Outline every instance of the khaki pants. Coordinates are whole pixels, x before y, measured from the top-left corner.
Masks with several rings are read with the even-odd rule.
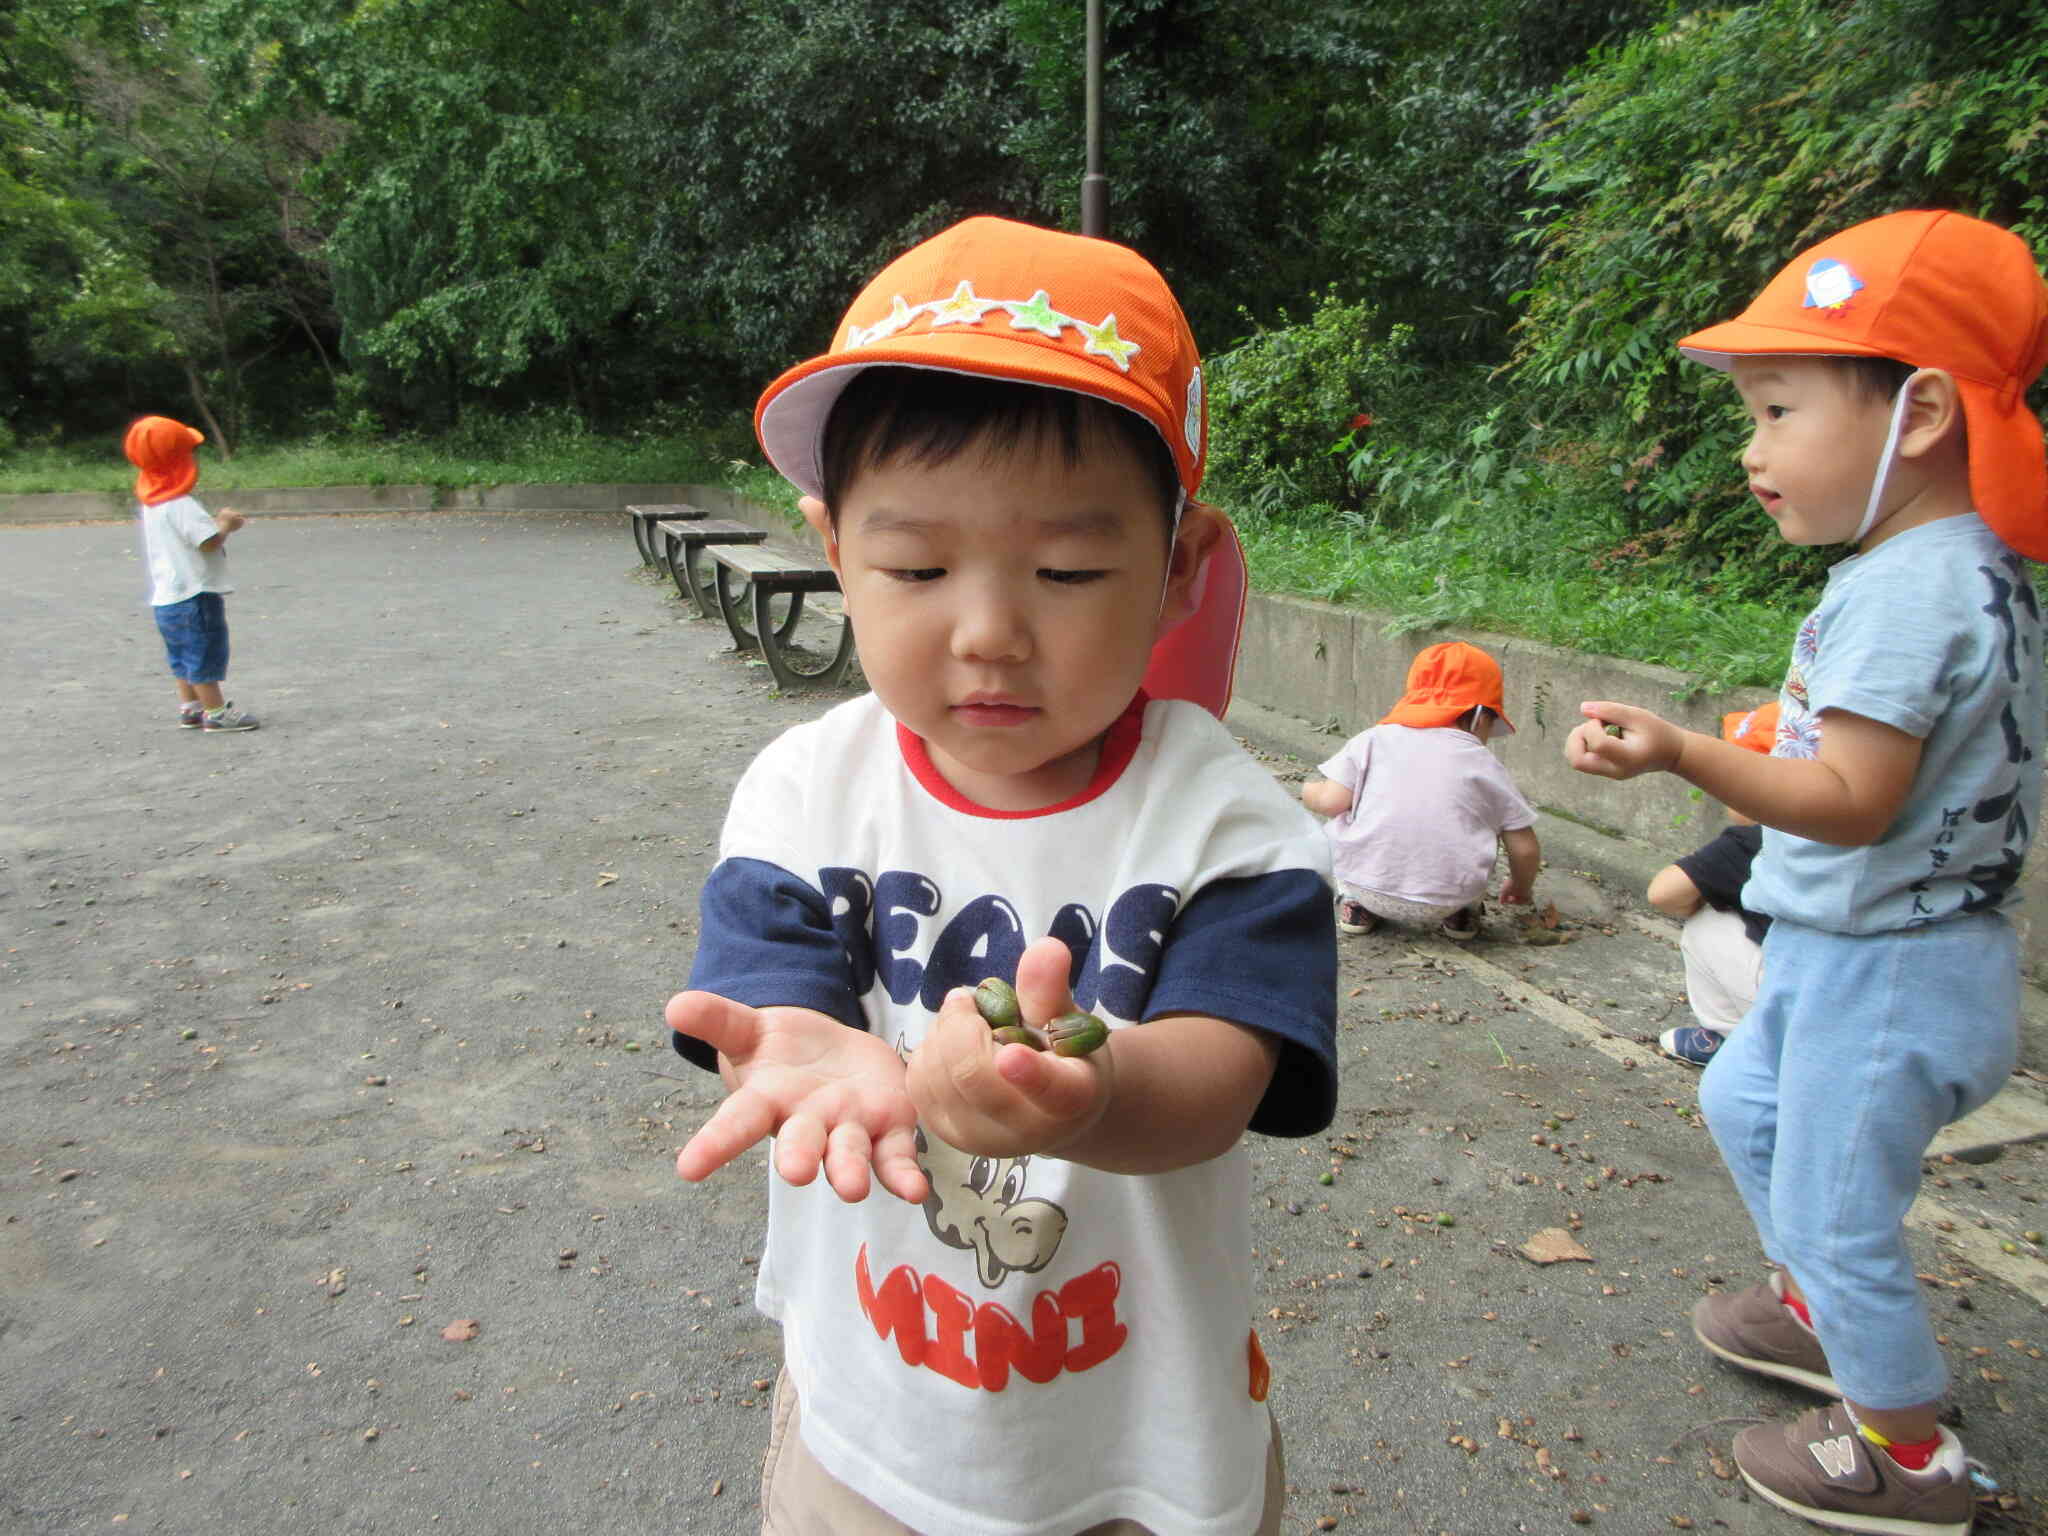
[[[762,1536],[920,1536],[828,1473],[810,1454],[799,1433],[800,1404],[785,1370],[778,1375],[773,1402],[770,1439],[765,1458],[762,1488]],[[1285,1499],[1284,1467],[1277,1423],[1273,1429],[1266,1469],[1265,1506],[1255,1536],[1279,1536]],[[1076,1536],[1154,1536],[1150,1529],[1132,1520],[1116,1519],[1088,1527]]]

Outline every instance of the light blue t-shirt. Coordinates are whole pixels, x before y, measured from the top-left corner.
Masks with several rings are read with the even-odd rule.
[[[1840,847],[1765,828],[1761,854],[1740,899],[1746,908],[1824,930],[1857,935],[1894,931],[2017,903],[2020,870],[2041,800],[2043,723],[2042,618],[2022,560],[1974,512],[1914,527],[1831,569],[1821,601],[1797,631],[1773,756],[1812,757],[1818,753],[1825,709],[1846,710],[1923,739],[1923,752],[1908,798],[1886,836],[1868,847]]]

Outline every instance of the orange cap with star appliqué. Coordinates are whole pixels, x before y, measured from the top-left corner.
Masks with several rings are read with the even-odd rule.
[[[852,302],[828,351],[787,370],[768,386],[757,405],[754,427],[773,467],[807,496],[822,496],[821,452],[829,415],[849,382],[866,367],[892,366],[962,373],[1085,394],[1132,411],[1156,429],[1170,452],[1183,497],[1195,496],[1205,463],[1207,417],[1201,358],[1186,320],[1165,278],[1139,253],[1113,242],[986,216],[964,220],[909,250],[881,270]],[[1228,705],[1248,585],[1243,554],[1229,520],[1216,513],[1223,532],[1199,577],[1196,611],[1159,637],[1143,685],[1152,698],[1188,698],[1220,717]]]

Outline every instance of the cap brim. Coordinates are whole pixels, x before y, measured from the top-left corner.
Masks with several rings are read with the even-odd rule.
[[[2048,560],[2048,451],[2040,422],[2021,393],[2013,392],[2009,406],[2002,401],[2007,392],[1958,376],[1956,382],[1967,426],[1970,488],[1975,509],[2006,544],[2022,556],[2035,561]]]
[[[1155,417],[1149,398],[1136,386],[1119,391],[1116,379],[1098,369],[1076,370],[1062,354],[1024,340],[986,333],[977,338],[978,358],[964,359],[950,337],[941,333],[935,338],[916,334],[891,343],[825,354],[793,367],[774,380],[763,393],[754,416],[757,436],[771,465],[803,493],[822,498],[822,446],[826,422],[841,393],[862,369],[879,366],[907,367],[1037,385],[1088,395],[1133,411],[1164,437],[1170,454],[1175,446]],[[1176,453],[1176,471],[1185,475]]]
[[[1710,327],[1681,338],[1676,344],[1679,351],[1689,359],[1720,371],[1731,371],[1733,359],[1740,356],[1887,356],[1880,349],[1861,343],[1815,336],[1807,332],[1737,320]]]

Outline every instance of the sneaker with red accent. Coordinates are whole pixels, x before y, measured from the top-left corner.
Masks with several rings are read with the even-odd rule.
[[[181,705],[177,721],[179,727],[185,729],[201,729],[204,707],[195,701],[188,704]]]
[[[1941,1428],[1939,1449],[1924,1471],[1907,1471],[1860,1433],[1844,1404],[1838,1402],[1811,1409],[1788,1424],[1761,1424],[1745,1429],[1734,1441],[1734,1459],[1747,1484],[1765,1499],[1792,1514],[1831,1528],[1890,1536],[1968,1536],[1976,1504],[1969,1465],[1954,1434]]]
[[[1337,926],[1341,932],[1354,935],[1371,934],[1379,925],[1380,919],[1359,902],[1343,899],[1337,906]]]
[[[1740,1367],[1836,1397],[1841,1396],[1818,1337],[1783,1303],[1781,1272],[1774,1272],[1768,1281],[1737,1292],[1711,1294],[1700,1299],[1691,1316],[1696,1337],[1710,1352]]]

